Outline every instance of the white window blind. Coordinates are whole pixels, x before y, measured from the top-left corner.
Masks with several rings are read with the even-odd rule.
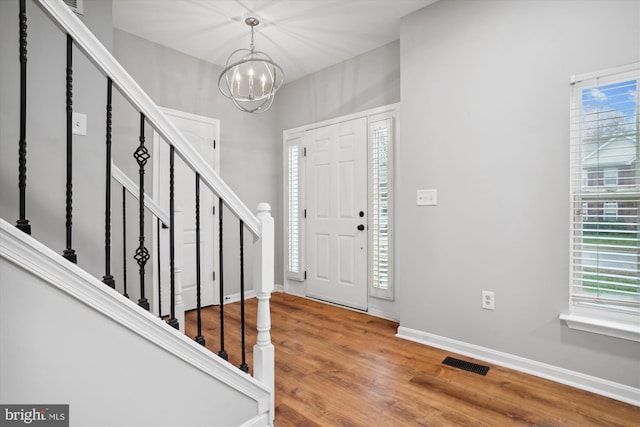
[[[300,139],[296,138],[287,142],[286,147],[287,153],[285,169],[285,173],[287,178],[286,211],[287,229],[287,277],[294,280],[304,280],[304,273],[302,265],[301,253],[302,239],[301,235],[302,231],[301,205],[300,155]]]
[[[392,245],[391,238],[391,209],[392,205],[391,196],[392,185],[391,181],[392,173],[391,151],[392,137],[392,117],[388,117],[377,120],[371,120],[370,125],[369,151],[370,155],[370,191],[371,195],[370,208],[370,263],[371,295],[388,299],[393,299],[391,264]]]
[[[570,152],[571,156],[571,300],[573,305],[610,310],[633,315],[640,315],[640,283],[638,274],[640,255],[638,227],[639,219],[640,189],[639,155],[640,151],[639,134],[640,120],[638,90],[640,79],[640,62],[629,66],[572,78]]]

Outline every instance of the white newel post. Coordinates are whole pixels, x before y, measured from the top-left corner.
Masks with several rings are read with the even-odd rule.
[[[180,332],[184,333],[184,326],[185,318],[184,314],[185,310],[182,295],[182,273],[184,269],[184,227],[183,212],[181,207],[177,206],[174,209],[174,219],[175,235],[174,239],[175,247],[175,267],[175,317],[179,324],[179,328]]]
[[[254,361],[254,377],[272,390],[272,398],[270,416],[270,424],[273,424],[274,410],[274,399],[275,352],[271,340],[270,332],[271,326],[269,300],[274,287],[274,221],[270,213],[271,209],[269,203],[259,203],[257,210],[257,216],[261,226],[261,238],[254,242],[254,287],[256,291],[258,303],[257,314],[257,342],[253,349]]]

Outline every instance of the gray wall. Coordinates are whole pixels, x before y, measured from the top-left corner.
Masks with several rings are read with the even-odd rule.
[[[48,246],[61,253],[65,247],[66,114],[65,97],[66,37],[33,2],[27,1],[28,22],[28,94],[27,113],[28,117],[27,146],[27,218],[31,223],[33,235]],[[99,278],[104,274],[104,227],[95,224],[104,224],[104,197],[97,196],[104,187],[104,124],[106,97],[106,80],[74,47],[73,109],[88,115],[88,136],[74,136],[73,149],[74,166],[73,175],[73,246],[78,256],[78,264]],[[19,110],[18,1],[0,1],[0,216],[13,223],[18,219],[18,164]],[[111,1],[85,0],[82,19],[107,48],[112,48]]]
[[[281,191],[277,180],[281,173],[281,143],[276,131],[275,110],[253,115],[241,112],[219,93],[217,80],[222,68],[119,30],[114,30],[114,56],[158,105],[213,118],[220,120],[221,136],[221,176],[251,210],[255,212],[258,202],[271,203],[272,214],[277,222],[281,222]],[[117,124],[117,135],[124,143],[116,149],[116,162],[124,165],[123,170],[136,181],[137,166],[132,162],[130,153],[134,150],[139,125],[135,113],[123,102],[119,102],[114,108],[114,118]],[[228,213],[225,217],[225,245],[229,250],[225,260],[225,294],[240,292],[237,277],[237,257],[230,254],[237,253],[237,223]],[[282,246],[281,237],[276,235],[276,283],[282,283]],[[249,269],[245,276],[249,289],[252,285],[251,264],[251,238],[246,238],[247,257],[245,261]]]
[[[636,387],[640,387],[639,343],[569,329],[558,320],[559,313],[568,310],[569,252],[569,142],[569,76],[629,63],[640,59],[640,1],[466,1],[443,0],[403,18],[401,37],[402,118],[401,125],[402,140],[395,160],[399,178],[396,196],[397,256],[401,285],[400,325],[527,358]],[[438,188],[438,207],[415,207],[416,190],[426,188]],[[495,290],[496,311],[481,309],[481,290]]]
[[[220,426],[240,425],[257,414],[257,402],[178,358],[155,343],[137,334],[5,259],[0,258],[0,275],[3,281],[0,291],[0,310],[3,320],[0,324],[0,341],[3,350],[0,354],[0,401],[4,404],[60,403],[69,405],[70,426],[149,426],[210,425],[214,422]],[[15,301],[29,302],[19,304]]]
[[[277,119],[280,138],[282,137],[282,131],[304,125],[399,102],[400,98],[400,44],[398,40],[366,53],[286,84],[277,94]]]

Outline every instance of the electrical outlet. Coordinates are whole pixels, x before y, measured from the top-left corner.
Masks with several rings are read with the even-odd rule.
[[[489,291],[483,290],[482,293],[482,307],[483,309],[494,310],[495,308],[495,296],[493,291]]]

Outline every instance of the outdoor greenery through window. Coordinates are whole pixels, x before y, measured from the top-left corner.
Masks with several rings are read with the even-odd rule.
[[[640,255],[638,227],[639,219],[640,184],[639,159],[640,147],[638,87],[640,76],[639,63],[610,72],[575,77],[572,83],[571,118],[571,181],[572,215],[571,264],[571,298],[574,305],[594,307],[632,314],[640,314],[640,286],[638,270]]]

